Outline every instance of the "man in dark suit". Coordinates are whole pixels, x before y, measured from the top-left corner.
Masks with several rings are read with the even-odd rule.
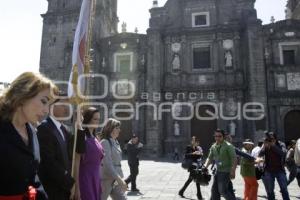
[[[139,142],[138,137],[135,135],[133,135],[131,140],[128,142],[127,146],[128,160],[128,164],[130,169],[130,173],[129,177],[125,180],[126,184],[132,183],[131,184],[131,191],[135,192],[139,192],[139,191],[136,186],[136,178],[138,174],[139,170],[138,168],[139,164],[139,156],[138,156],[143,146],[143,144]]]
[[[60,120],[61,119],[68,116],[70,112],[69,107],[62,103],[67,103],[66,100],[62,100],[60,99],[53,105],[53,109],[49,117],[40,124],[37,129],[38,130],[37,134],[40,145],[41,161],[40,169],[39,174],[41,180],[50,200],[70,200],[70,193],[74,183],[74,180],[71,176],[71,161],[70,156],[68,156],[68,142],[70,138],[70,134],[63,125]]]

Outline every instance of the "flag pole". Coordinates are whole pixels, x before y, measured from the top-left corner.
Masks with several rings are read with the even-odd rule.
[[[86,74],[90,74],[91,70],[91,50],[93,34],[93,28],[94,20],[96,9],[96,0],[91,0],[90,15],[88,29],[87,46],[86,44],[85,55],[84,72]],[[85,95],[89,95],[90,93],[90,89],[88,80],[87,79],[85,86]],[[86,102],[90,101],[88,100],[90,99],[86,99]]]
[[[95,12],[96,8],[95,4],[95,0],[91,0],[90,9],[89,21],[88,24],[86,46],[84,54],[84,74],[89,74],[90,72],[90,50],[92,38],[92,31],[94,19]],[[74,126],[74,142],[72,154],[72,165],[71,174],[74,179],[75,177],[75,172],[76,156],[75,158],[76,152],[77,136],[78,130],[77,123],[75,122],[79,120],[74,120],[73,124]],[[81,115],[80,111],[78,110],[78,106],[82,101],[86,101],[86,99],[81,99],[78,95],[78,87],[76,87],[75,90],[76,97],[75,98],[75,109],[77,113],[76,118],[79,119]],[[84,89],[84,95],[86,95],[86,93],[89,93],[88,84],[85,84]],[[78,81],[78,76],[77,78],[77,83]],[[79,168],[79,166],[76,166],[77,167]],[[76,169],[76,170],[80,170],[78,169]]]

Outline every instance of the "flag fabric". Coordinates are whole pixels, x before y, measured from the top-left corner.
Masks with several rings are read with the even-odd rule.
[[[89,30],[88,32],[91,12],[91,0],[83,0],[81,6],[79,18],[75,33],[73,45],[72,60],[72,69],[70,75],[68,87],[68,97],[72,99],[73,98],[78,98],[78,91],[79,89],[81,94],[84,94],[85,83],[83,78],[79,82],[79,76],[85,73],[89,73],[88,65],[86,65],[85,59],[85,54],[87,46],[88,38]]]

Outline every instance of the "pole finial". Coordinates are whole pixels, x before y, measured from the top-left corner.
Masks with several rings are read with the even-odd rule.
[[[153,5],[152,6],[153,8],[157,8],[158,6],[158,0],[153,0]]]
[[[274,15],[273,17],[272,15],[270,20],[272,24],[273,22],[274,24],[275,20]]]

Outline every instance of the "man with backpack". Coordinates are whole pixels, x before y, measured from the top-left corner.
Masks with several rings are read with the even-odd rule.
[[[263,176],[262,179],[265,186],[266,192],[267,192],[268,200],[275,200],[275,196],[274,192],[275,186],[275,179],[277,179],[282,195],[282,199],[285,200],[290,200],[289,195],[287,188],[287,179],[285,171],[285,159],[287,151],[285,146],[282,142],[278,140],[275,133],[273,132],[267,132],[266,134],[266,138],[264,142],[263,146],[259,154],[260,157],[264,157],[265,159],[265,171]]]

